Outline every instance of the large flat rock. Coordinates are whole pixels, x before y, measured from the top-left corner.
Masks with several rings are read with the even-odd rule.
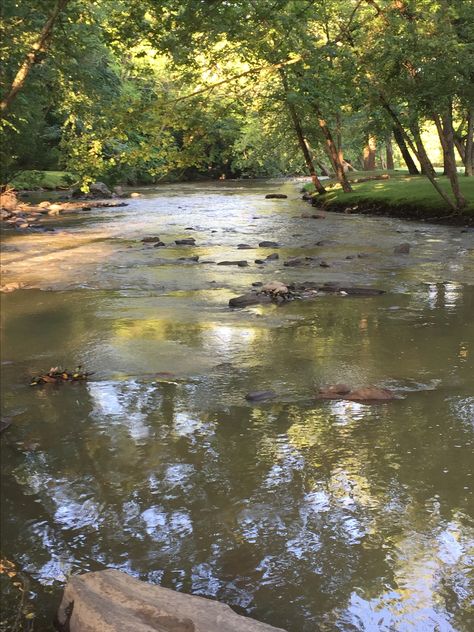
[[[236,614],[226,605],[205,598],[188,595],[140,581],[122,572],[113,569],[73,576],[67,584],[58,613],[57,622],[58,629],[67,632],[266,632],[284,632],[283,630]]]

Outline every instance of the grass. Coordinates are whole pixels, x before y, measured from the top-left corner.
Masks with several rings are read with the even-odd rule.
[[[52,190],[57,189],[64,189],[69,187],[77,181],[73,174],[63,171],[50,171],[26,170],[19,173],[9,184],[18,190],[32,190],[40,188]]]
[[[370,206],[379,203],[388,210],[392,207],[393,211],[401,209],[426,212],[428,217],[430,213],[451,214],[452,210],[439,195],[427,178],[420,176],[410,176],[402,172],[389,172],[390,178],[386,180],[374,180],[366,182],[352,183],[353,193],[344,193],[338,184],[333,181],[325,181],[324,185],[328,188],[328,193],[320,198],[322,205],[329,210],[333,207],[345,205],[349,206],[357,204]],[[474,218],[474,178],[467,178],[461,173],[459,177],[460,186],[468,205],[463,214]],[[452,198],[452,194],[449,182],[446,177],[442,176],[436,179],[441,188]],[[351,180],[372,175],[379,175],[384,172],[352,172],[348,178]],[[311,193],[314,189],[312,183],[307,190]]]

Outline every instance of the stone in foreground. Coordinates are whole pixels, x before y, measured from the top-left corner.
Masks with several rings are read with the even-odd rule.
[[[63,632],[246,632],[284,632],[283,630],[236,614],[226,605],[205,598],[187,595],[140,581],[116,570],[105,570],[72,577],[67,584],[57,616],[56,627]]]
[[[286,194],[272,193],[273,194],[269,194],[265,195],[265,199],[287,199],[288,196]]]

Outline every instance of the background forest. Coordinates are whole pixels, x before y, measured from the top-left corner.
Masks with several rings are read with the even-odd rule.
[[[247,177],[310,173],[317,189],[324,192],[316,174],[335,174],[344,190],[351,190],[345,174],[351,167],[368,169],[401,167],[416,175],[421,169],[453,209],[467,204],[460,189],[458,171],[473,175],[474,87],[474,5],[468,0],[150,0],[4,0],[2,4],[2,182],[9,182],[26,170],[67,171],[86,188],[93,181],[134,184],[199,177]],[[437,186],[435,167],[443,168],[452,186],[449,194]]]

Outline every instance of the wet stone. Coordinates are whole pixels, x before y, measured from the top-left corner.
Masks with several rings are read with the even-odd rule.
[[[273,253],[266,257],[267,262],[268,261],[272,261],[280,259],[278,253]]]
[[[260,248],[261,247],[276,248],[280,247],[278,242],[265,240],[263,241],[262,241],[258,244]]]

